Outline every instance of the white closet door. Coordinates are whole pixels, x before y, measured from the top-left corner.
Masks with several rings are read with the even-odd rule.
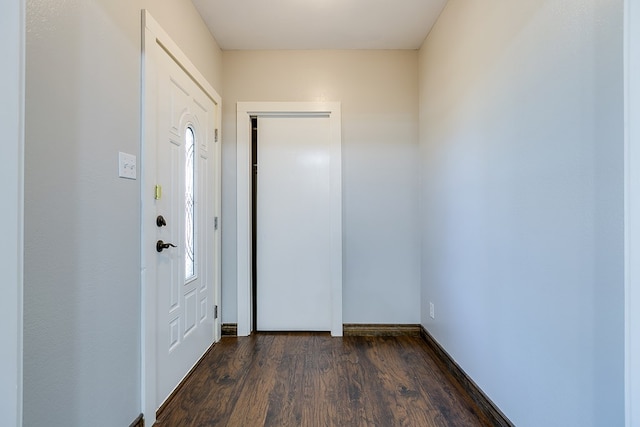
[[[330,122],[328,117],[260,117],[258,121],[257,239],[257,329],[264,331],[331,331],[331,268],[330,239],[330,159],[329,150]]]

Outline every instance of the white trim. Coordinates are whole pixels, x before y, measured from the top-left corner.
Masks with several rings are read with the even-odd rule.
[[[625,18],[624,46],[625,68],[625,178],[625,418],[627,427],[640,427],[640,229],[640,9],[637,2],[625,0],[624,14]]]
[[[142,50],[141,131],[141,288],[142,317],[141,322],[141,403],[146,424],[152,425],[156,419],[156,324],[157,314],[155,310],[156,292],[154,284],[156,283],[155,269],[146,267],[154,264],[155,250],[146,250],[149,246],[144,240],[150,226],[155,220],[155,211],[145,203],[153,189],[155,178],[155,165],[144,160],[155,157],[155,143],[156,139],[155,112],[145,106],[156,105],[157,95],[154,91],[147,91],[146,86],[156,82],[155,67],[149,66],[152,56],[147,54],[159,44],[192,78],[211,99],[217,105],[215,121],[219,130],[221,122],[221,97],[177,45],[147,11],[142,10]],[[221,209],[221,139],[218,131],[218,140],[215,144],[215,164],[217,173],[215,179],[215,216],[220,217]],[[221,299],[221,279],[220,268],[221,234],[220,228],[215,233],[215,287],[214,304],[219,306]],[[221,320],[220,315],[215,323],[214,341],[219,341],[221,334]]]
[[[4,331],[2,343],[0,347],[0,425],[21,427],[22,421],[23,343],[23,246],[24,198],[24,100],[25,4],[23,0],[5,2],[0,20],[0,42],[3,54],[3,63],[0,67],[0,126],[3,130],[3,152],[0,158],[0,193],[7,202],[0,211],[0,233],[3,237],[3,245],[0,251],[0,282],[3,288],[0,300],[0,320]]]
[[[624,45],[625,67],[625,187],[625,415],[627,427],[640,427],[640,247],[640,85],[640,8],[636,2],[625,0],[625,26]]]
[[[248,336],[252,333],[251,294],[251,233],[250,229],[251,207],[250,153],[251,135],[251,116],[298,115],[308,116],[321,114],[330,117],[331,125],[330,148],[331,168],[330,172],[332,279],[331,287],[332,311],[331,332],[332,336],[342,336],[342,189],[341,172],[342,168],[341,151],[341,106],[339,102],[238,102],[237,107],[237,276],[238,327],[237,332],[238,336]]]

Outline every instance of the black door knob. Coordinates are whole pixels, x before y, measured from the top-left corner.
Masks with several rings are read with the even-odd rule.
[[[156,246],[156,248],[157,252],[161,252],[165,249],[167,249],[171,247],[177,247],[177,246],[171,243],[166,243],[161,240],[158,240]]]
[[[156,220],[156,223],[158,227],[166,226],[167,225],[166,221],[162,215],[159,215]]]

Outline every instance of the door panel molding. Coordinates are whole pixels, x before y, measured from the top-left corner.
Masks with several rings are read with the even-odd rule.
[[[291,116],[315,116],[322,115],[330,118],[330,171],[331,229],[330,233],[331,261],[331,336],[342,336],[342,189],[341,104],[337,102],[237,102],[237,109],[237,263],[237,284],[238,320],[237,332],[238,336],[248,336],[252,332],[251,257],[252,250],[251,235],[251,219],[252,215],[251,198],[252,191],[251,182],[251,116],[261,117],[278,115]]]
[[[157,293],[155,286],[157,282],[155,266],[157,254],[154,244],[156,235],[155,218],[156,213],[155,206],[147,201],[154,198],[156,174],[155,160],[157,156],[156,141],[163,136],[158,134],[157,127],[158,95],[157,91],[158,67],[154,53],[161,49],[169,55],[214,103],[216,107],[214,128],[219,129],[221,121],[221,97],[175,43],[146,10],[142,10],[142,72],[141,116],[142,123],[141,146],[141,303],[141,408],[146,422],[151,424],[155,423],[157,404],[157,331],[158,314],[156,310]],[[214,157],[213,166],[217,170],[209,183],[214,186],[213,214],[220,218],[221,190],[221,145],[218,138],[212,137],[216,129],[205,129],[207,133],[211,132],[213,144],[208,153]],[[214,238],[212,263],[214,294],[213,304],[219,305],[221,300],[220,248],[220,230],[214,233]],[[219,340],[221,335],[221,325],[219,317],[214,324],[214,342]]]

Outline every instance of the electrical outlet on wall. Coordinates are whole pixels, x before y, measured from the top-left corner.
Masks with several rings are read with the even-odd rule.
[[[431,318],[434,319],[435,319],[435,310],[433,302],[429,302],[429,313]]]

